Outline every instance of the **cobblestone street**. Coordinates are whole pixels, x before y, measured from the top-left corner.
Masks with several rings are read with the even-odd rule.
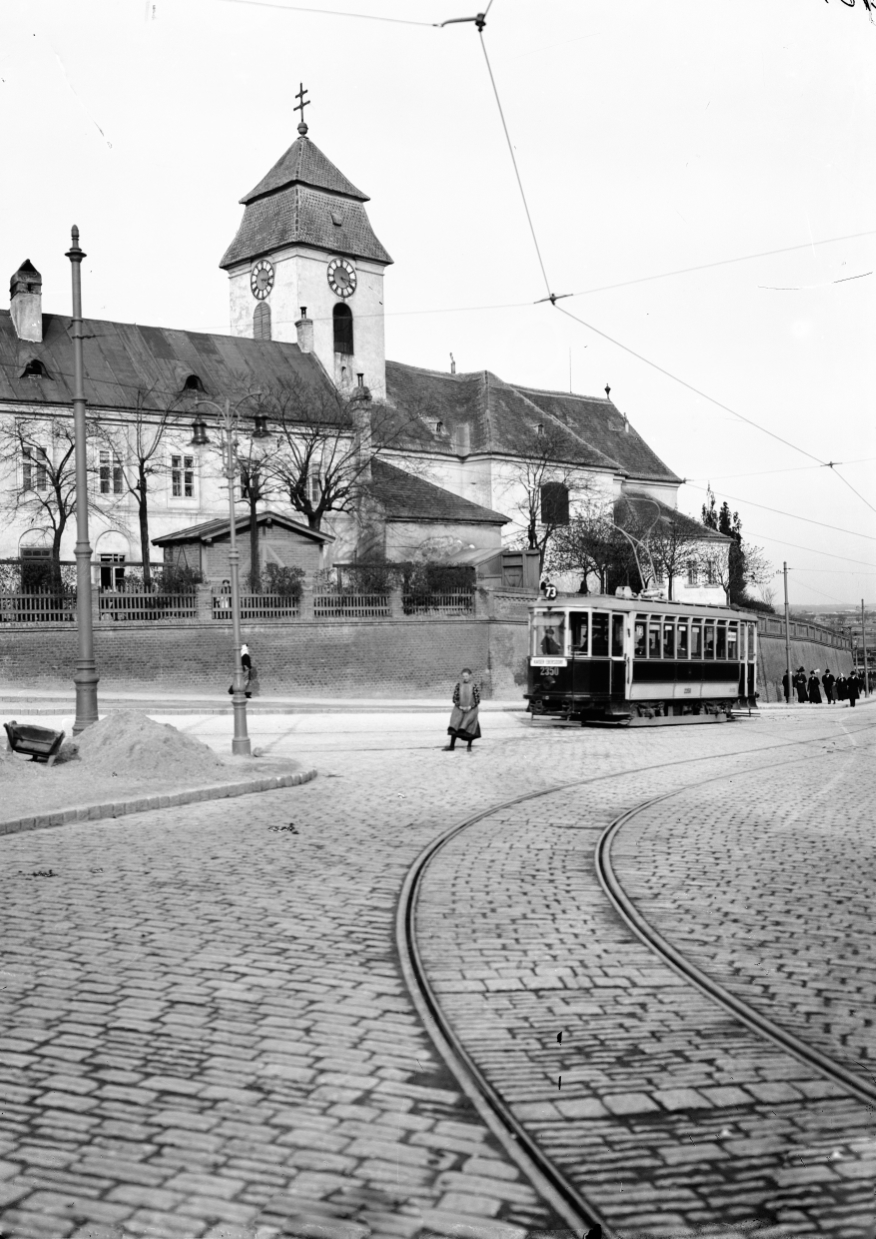
[[[533,725],[521,713],[485,713],[474,754],[442,752],[444,714],[264,716],[250,720],[254,741],[268,752],[304,758],[320,776],[302,787],[3,837],[0,999],[0,1229],[3,1239],[128,1239],[250,1239],[456,1236],[460,1239],[520,1239],[572,1233],[561,1203],[536,1191],[436,1051],[403,979],[395,915],[406,876],[423,850],[460,821],[487,814],[448,840],[425,869],[413,924],[429,982],[461,1045],[522,1126],[616,1236],[827,1237],[863,1239],[873,1222],[874,1114],[862,1100],[734,1018],[680,976],[631,932],[599,884],[593,860],[598,837],[620,813],[672,792],[621,827],[612,848],[617,878],[652,927],[728,990],[872,1083],[874,974],[869,915],[874,878],[872,819],[876,710],[778,712],[728,725],[612,731]],[[230,719],[181,715],[168,721],[218,748],[228,747]]]

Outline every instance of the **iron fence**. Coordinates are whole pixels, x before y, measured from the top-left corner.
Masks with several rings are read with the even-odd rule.
[[[474,610],[474,595],[470,592],[464,593],[441,594],[429,593],[402,593],[402,610],[405,615],[425,614],[447,616],[472,614]]]
[[[247,621],[270,619],[296,619],[300,617],[301,611],[300,599],[288,596],[271,594],[252,594],[240,596],[240,620]],[[230,623],[232,619],[231,596],[224,594],[212,596],[212,619]]]
[[[75,619],[76,595],[75,590],[61,594],[55,594],[47,592],[23,593],[5,593],[0,596],[0,622],[32,623],[71,622]]]
[[[370,595],[331,593],[333,594],[314,594],[313,599],[313,613],[315,619],[344,618],[390,618],[392,614],[391,599],[389,595]]]
[[[196,619],[198,615],[197,595],[193,594],[165,594],[157,592],[137,592],[101,590],[98,595],[98,615],[100,620],[127,621],[146,621],[188,619]]]

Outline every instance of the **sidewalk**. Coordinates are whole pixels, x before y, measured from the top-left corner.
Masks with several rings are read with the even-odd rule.
[[[248,712],[278,714],[345,712],[349,713],[449,711],[450,703],[448,697],[398,698],[333,697],[317,698],[289,695],[261,695],[246,702]],[[229,714],[233,711],[228,693],[201,694],[194,692],[98,691],[98,705],[101,715],[109,710],[130,709],[153,713]],[[32,714],[69,714],[75,710],[75,692],[71,684],[68,689],[8,688],[0,689],[0,713],[15,710]],[[521,692],[520,698],[482,701],[480,707],[483,712],[525,711],[525,703]]]

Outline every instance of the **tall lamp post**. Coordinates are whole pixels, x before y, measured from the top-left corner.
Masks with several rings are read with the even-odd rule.
[[[251,393],[233,406],[227,398],[223,406],[211,400],[198,400],[195,405],[209,405],[216,410],[221,449],[223,453],[223,470],[228,486],[230,533],[229,564],[230,568],[234,652],[232,688],[233,726],[232,754],[251,757],[251,744],[247,728],[246,700],[241,652],[239,557],[236,538],[235,483],[239,466],[237,457],[238,433],[240,425],[239,404],[261,393]],[[206,421],[201,417],[195,417],[191,446],[198,447],[209,445]],[[262,439],[270,437],[265,414],[256,414],[253,438]]]
[[[71,232],[71,249],[65,254],[71,262],[72,282],[72,314],[70,334],[73,340],[74,382],[73,403],[77,541],[75,547],[77,574],[76,614],[77,618],[77,655],[74,675],[76,710],[73,732],[77,734],[98,720],[97,684],[99,680],[94,653],[92,614],[91,547],[89,543],[87,453],[82,334],[81,263],[86,255],[79,246],[79,229],[74,225]]]

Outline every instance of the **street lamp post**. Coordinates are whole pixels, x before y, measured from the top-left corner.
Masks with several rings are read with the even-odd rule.
[[[241,658],[241,640],[239,554],[237,547],[234,487],[238,469],[236,450],[239,424],[239,403],[233,407],[227,398],[223,406],[211,400],[198,400],[196,405],[210,405],[217,411],[223,457],[223,471],[228,483],[230,542],[229,554],[234,652],[232,689],[233,725],[232,754],[251,757],[251,744],[248,732],[243,668]],[[210,444],[204,418],[196,417],[193,422],[192,446],[199,447]],[[263,416],[257,416],[253,437],[261,439],[269,436]],[[255,396],[261,393],[250,393]]]
[[[77,618],[77,655],[74,675],[76,710],[73,732],[77,734],[98,720],[97,673],[93,639],[91,561],[92,550],[89,542],[87,454],[82,334],[81,263],[86,255],[79,246],[79,229],[74,225],[71,232],[71,249],[65,254],[71,262],[72,280],[72,314],[70,334],[73,340],[74,379],[73,403],[77,541],[75,547],[77,574],[76,614]]]

